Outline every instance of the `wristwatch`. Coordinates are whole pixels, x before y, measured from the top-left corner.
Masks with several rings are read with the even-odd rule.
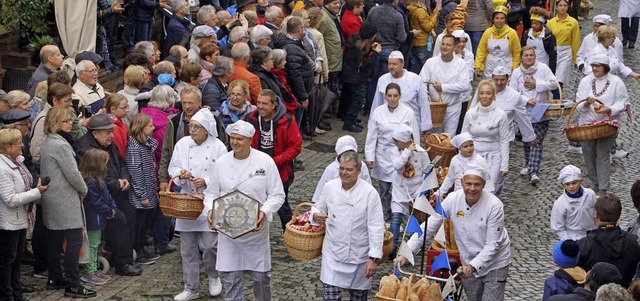
[[[374,261],[377,261],[381,259],[379,258],[370,257],[368,258]]]

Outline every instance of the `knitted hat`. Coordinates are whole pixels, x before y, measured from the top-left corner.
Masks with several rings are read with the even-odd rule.
[[[554,263],[559,266],[565,268],[570,268],[576,266],[578,262],[579,258],[579,247],[576,241],[569,239],[565,240],[558,241],[554,246],[553,251],[553,255]]]
[[[624,284],[621,274],[616,266],[612,264],[604,262],[599,262],[594,265],[588,273],[588,277],[586,277],[600,286],[605,284],[614,283],[622,285]]]
[[[361,27],[359,33],[361,39],[367,39],[373,37],[377,32],[375,25],[371,22],[365,22]]]

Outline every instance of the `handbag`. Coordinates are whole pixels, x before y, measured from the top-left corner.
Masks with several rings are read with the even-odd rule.
[[[306,114],[309,114],[309,130],[314,131],[320,121],[320,120],[331,104],[335,102],[337,98],[336,94],[331,91],[327,85],[319,82],[314,84],[309,95],[309,105]]]
[[[85,264],[89,263],[90,259],[90,251],[89,240],[87,230],[84,208],[82,205],[82,199],[80,199],[81,201],[81,206],[83,223],[82,232],[83,239],[82,244],[80,250],[79,259],[79,263],[81,264]]]

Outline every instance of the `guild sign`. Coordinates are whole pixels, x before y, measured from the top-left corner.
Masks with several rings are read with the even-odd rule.
[[[233,239],[237,238],[252,231],[256,228],[260,205],[260,203],[251,197],[237,190],[231,192],[218,198],[213,201],[213,207],[212,220],[213,218],[212,229],[213,229]]]

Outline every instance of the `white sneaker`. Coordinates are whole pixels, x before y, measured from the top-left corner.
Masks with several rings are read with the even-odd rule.
[[[540,182],[540,178],[536,175],[538,174],[532,174],[530,181],[530,184],[535,185],[536,185]]]
[[[619,159],[626,158],[629,154],[628,152],[621,149],[619,149],[617,150],[611,154],[611,158],[614,159]]]
[[[184,291],[174,297],[174,300],[177,301],[183,301],[194,300],[200,298],[199,293],[192,293],[188,291]]]
[[[209,292],[211,296],[216,296],[222,293],[222,286],[221,282],[220,277],[209,277]]]
[[[583,154],[582,149],[581,147],[577,147],[575,146],[569,145],[567,149],[567,153],[578,154],[582,155]]]
[[[522,168],[520,171],[520,175],[524,176],[528,175],[528,168],[526,167]]]

